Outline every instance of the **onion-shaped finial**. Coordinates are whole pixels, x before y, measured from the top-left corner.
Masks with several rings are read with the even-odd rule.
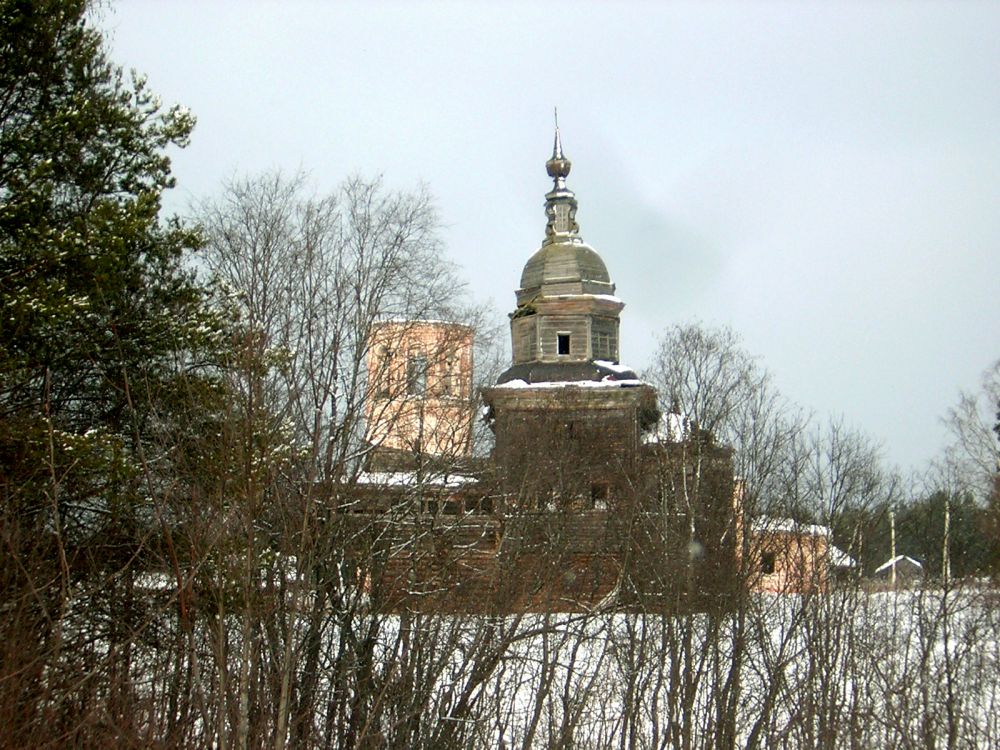
[[[557,185],[561,186],[559,183],[567,177],[571,169],[571,161],[563,155],[560,133],[558,123],[557,108],[555,114],[555,131],[553,151],[552,157],[546,163],[546,169],[549,176],[557,181]]]

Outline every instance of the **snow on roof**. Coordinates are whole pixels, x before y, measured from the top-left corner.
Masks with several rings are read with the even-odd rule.
[[[894,565],[898,565],[902,562],[908,561],[911,564],[921,569],[923,566],[919,561],[906,555],[898,555],[884,563],[874,570],[875,574],[888,570]]]
[[[418,480],[417,473],[410,471],[402,472],[362,472],[357,479],[358,484],[401,487],[414,486],[438,486],[450,488],[457,488],[475,482],[476,478],[457,474],[425,474]]]
[[[839,568],[853,568],[858,567],[858,562],[845,552],[836,546],[831,544],[828,550],[828,561],[831,566]]]
[[[612,294],[595,294],[582,293],[578,294],[569,294],[547,295],[546,298],[551,299],[589,299],[605,301],[614,303],[623,304],[621,299]]]
[[[389,317],[375,323],[376,326],[390,324],[427,324],[453,326],[472,329],[470,325],[456,321],[443,319],[423,318]]]
[[[523,389],[528,388],[571,388],[575,387],[588,388],[610,388],[633,387],[643,385],[643,381],[638,379],[630,379],[616,380],[606,379],[598,381],[589,380],[573,381],[547,381],[528,383],[522,379],[514,379],[494,386],[498,388]]]
[[[799,523],[793,519],[762,516],[752,520],[751,529],[755,532],[770,532],[803,534],[817,536],[830,536],[830,531],[829,527],[821,525]]]
[[[608,360],[594,360],[594,364],[619,374],[629,373],[633,372],[632,368],[620,363],[616,363]]]

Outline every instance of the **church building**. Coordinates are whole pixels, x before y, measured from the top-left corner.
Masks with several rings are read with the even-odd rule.
[[[687,611],[723,607],[734,589],[737,538],[731,452],[673,413],[661,422],[656,390],[620,361],[620,315],[625,306],[599,253],[583,240],[577,220],[577,199],[566,183],[572,165],[563,152],[557,126],[552,156],[545,165],[553,186],[545,196],[545,230],[541,245],[524,264],[510,317],[512,364],[482,395],[482,412],[496,439],[492,455],[477,462],[468,457],[468,429],[477,401],[472,396],[471,331],[453,324],[419,321],[387,323],[373,334],[369,356],[369,466],[360,481],[365,498],[352,506],[359,528],[369,528],[380,546],[363,576],[383,608],[492,613],[595,610]]]
[[[596,251],[582,240],[576,219],[577,199],[566,183],[572,163],[564,156],[557,127],[552,158],[545,165],[554,187],[545,195],[546,228],[542,245],[525,263],[516,294],[516,308],[510,315],[513,363],[483,395],[496,439],[495,458],[509,492],[519,492],[525,502],[542,507],[553,504],[579,510],[605,506],[610,495],[633,483],[643,434],[653,429],[659,418],[655,390],[619,361],[620,314],[625,305],[616,295],[607,267]]]

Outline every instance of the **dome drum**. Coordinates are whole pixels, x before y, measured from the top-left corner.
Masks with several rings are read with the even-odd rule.
[[[512,320],[513,364],[519,364],[532,361],[564,363],[600,360],[614,362],[619,361],[619,321],[615,315],[539,314],[518,317]]]

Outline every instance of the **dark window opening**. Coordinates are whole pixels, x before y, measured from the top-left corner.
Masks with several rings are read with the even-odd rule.
[[[493,503],[493,498],[487,497],[477,499],[471,498],[465,500],[465,508],[467,513],[476,514],[492,514],[494,506]]]
[[[425,394],[427,382],[427,370],[428,368],[427,357],[422,355],[416,355],[410,357],[408,361],[407,374],[407,393],[410,395],[421,396]]]
[[[375,390],[375,399],[388,399],[390,394],[389,387],[391,375],[391,363],[392,351],[386,347],[380,347],[377,356],[377,370],[374,376],[377,381],[377,386]]]
[[[444,372],[442,379],[442,393],[446,396],[458,396],[458,365],[457,360],[453,357],[448,357],[445,363]]]
[[[568,355],[570,352],[570,334],[557,334],[557,353],[560,355]]]
[[[766,575],[773,574],[775,570],[776,555],[772,552],[766,552],[762,554],[761,565],[762,573]]]
[[[606,482],[595,482],[591,484],[590,493],[592,508],[596,510],[606,510],[609,496],[609,484]]]

